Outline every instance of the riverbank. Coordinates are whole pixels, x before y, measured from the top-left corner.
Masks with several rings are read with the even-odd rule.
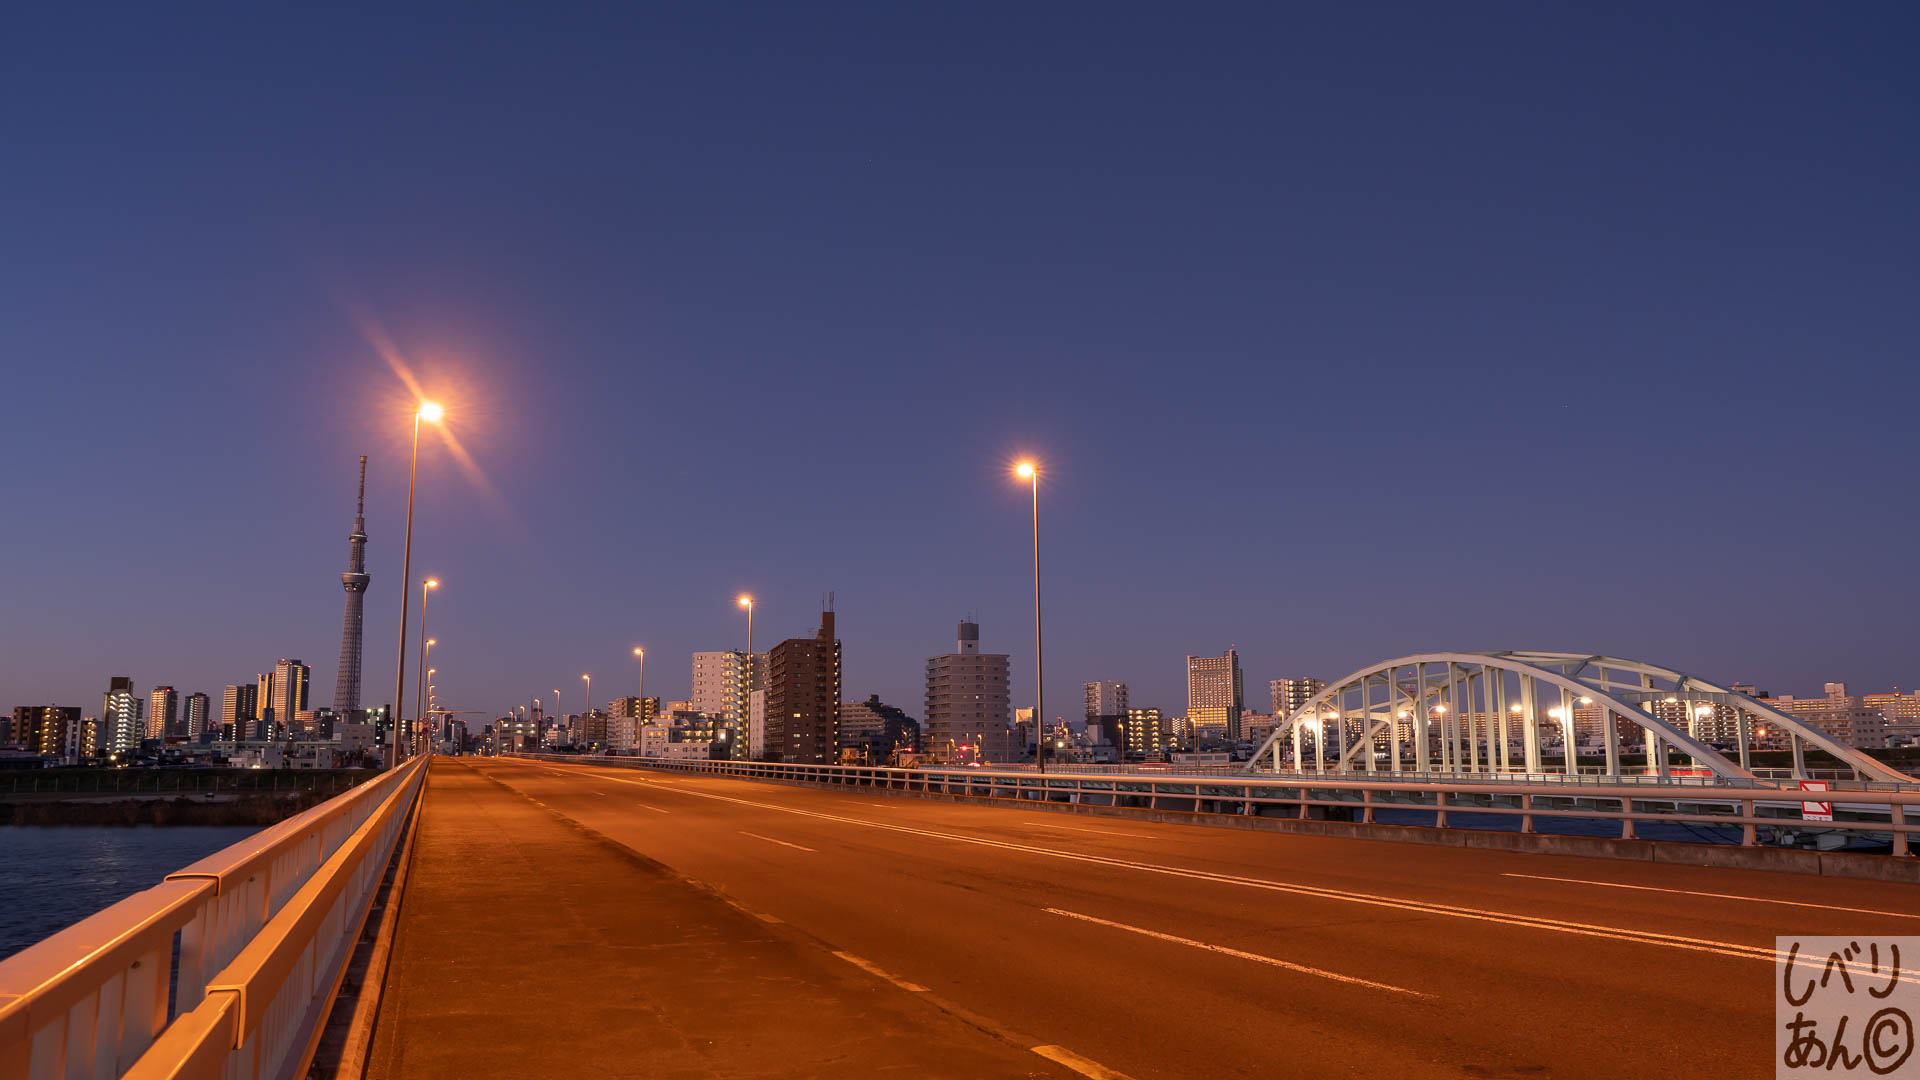
[[[0,799],[0,826],[242,826],[259,827],[273,824],[331,798],[331,793],[316,790],[290,792],[231,794],[215,798],[147,795],[139,798],[98,797],[9,801]]]

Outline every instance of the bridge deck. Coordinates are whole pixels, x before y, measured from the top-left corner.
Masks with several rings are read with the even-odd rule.
[[[504,1060],[617,1075],[821,1076],[883,1071],[940,1076],[1051,1075],[1030,1047],[1059,1045],[1135,1078],[1306,1075],[1769,1075],[1775,934],[1920,933],[1920,888],[1880,882],[1208,828],[641,770],[506,760],[456,759],[435,762],[380,1040],[383,1076],[487,1075]]]
[[[604,838],[453,758],[434,761],[376,1032],[370,1076],[417,1080],[498,1076],[774,1077],[955,1074],[1014,1077],[1075,1075],[880,982],[787,925],[765,922],[627,847]],[[662,817],[655,828],[681,827]]]

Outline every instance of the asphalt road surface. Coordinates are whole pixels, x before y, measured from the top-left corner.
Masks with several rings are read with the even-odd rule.
[[[873,995],[892,995],[932,1023],[959,1019],[1008,1043],[1065,1048],[1077,1073],[1139,1077],[1391,1076],[1396,1077],[1773,1076],[1773,951],[1776,934],[1920,934],[1920,887],[1794,875],[1253,832],[596,766],[470,758],[435,762],[436,775],[489,777],[555,817],[664,865],[712,895],[862,969]],[[940,1074],[970,1075],[963,1059]]]

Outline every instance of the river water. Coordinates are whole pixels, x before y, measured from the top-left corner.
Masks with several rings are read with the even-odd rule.
[[[0,960],[139,890],[158,884],[166,875],[259,831],[254,826],[0,826]]]

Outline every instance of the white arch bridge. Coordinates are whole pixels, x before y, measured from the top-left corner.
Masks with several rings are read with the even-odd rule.
[[[1643,733],[1648,775],[1670,778],[1669,748],[1692,757],[1694,776],[1705,772],[1727,780],[1754,780],[1751,750],[1761,732],[1771,741],[1785,741],[1792,752],[1792,777],[1807,778],[1806,747],[1824,750],[1863,781],[1910,783],[1914,780],[1836,739],[1804,720],[1768,707],[1765,702],[1670,668],[1589,653],[1511,652],[1423,653],[1374,664],[1331,685],[1279,722],[1246,767],[1252,773],[1287,771],[1286,751],[1291,747],[1293,770],[1329,774],[1364,773],[1545,776],[1579,772],[1579,735],[1596,736],[1604,752],[1604,776],[1621,777],[1620,733],[1628,722]],[[1735,760],[1711,747],[1710,726],[1738,745]],[[1542,750],[1560,748],[1558,767],[1544,767]]]

